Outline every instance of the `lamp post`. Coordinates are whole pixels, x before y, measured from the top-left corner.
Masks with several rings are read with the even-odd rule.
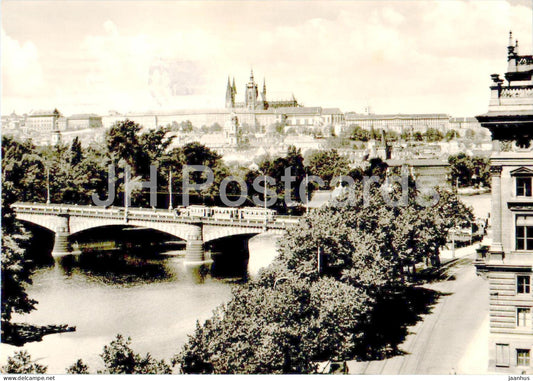
[[[264,229],[266,232],[267,228],[268,221],[267,196],[267,187],[266,174],[267,173],[263,172],[263,180],[264,184],[263,191],[263,198],[264,218]]]
[[[452,257],[454,260],[455,256],[455,238],[456,230],[456,226],[455,226],[453,231],[452,238]]]
[[[305,179],[305,193],[306,201],[305,205],[306,209],[306,214],[310,213],[309,212],[309,207],[308,202],[309,204],[308,189],[308,175],[306,172]]]
[[[320,245],[317,239],[317,271],[318,275],[320,275],[321,269],[321,254]]]
[[[47,195],[46,204],[50,204],[51,200],[50,199],[50,181],[49,176],[50,178],[50,172],[49,165],[46,165],[46,181]]]
[[[169,193],[169,204],[168,208],[170,212],[173,208],[172,199],[172,171],[173,170],[169,169],[169,179],[168,183],[169,183],[168,187]]]

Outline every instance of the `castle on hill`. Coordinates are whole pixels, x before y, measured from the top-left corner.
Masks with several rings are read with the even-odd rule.
[[[231,84],[229,76],[228,78],[225,104],[227,109],[265,110],[286,107],[300,107],[293,93],[291,99],[283,100],[272,100],[268,101],[267,98],[266,81],[263,79],[263,87],[260,93],[259,92],[258,86],[254,79],[253,71],[252,69],[249,81],[245,87],[244,102],[236,102],[237,89],[235,85],[235,78],[233,78],[233,82]]]

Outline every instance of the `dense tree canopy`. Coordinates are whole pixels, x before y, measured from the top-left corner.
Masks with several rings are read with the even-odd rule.
[[[382,302],[402,288],[408,287],[408,276],[413,274],[414,264],[427,260],[439,265],[438,255],[450,228],[471,218],[471,213],[451,192],[437,189],[435,194],[423,196],[410,184],[407,202],[393,204],[383,197],[383,187],[379,184],[369,188],[369,194],[363,197],[363,182],[357,182],[339,197],[338,201],[313,212],[301,219],[299,225],[291,228],[280,243],[279,255],[273,263],[261,272],[257,279],[234,289],[233,298],[203,324],[198,324],[195,332],[174,359],[185,373],[317,373],[319,361],[367,358],[386,349],[374,345],[384,345],[382,341],[374,342],[371,336],[380,316],[373,313],[378,299]],[[400,190],[389,187],[391,200],[398,202],[401,195]],[[371,172],[380,166],[376,162]]]
[[[325,151],[314,151],[306,158],[308,171],[310,175],[318,176],[325,181],[325,188],[332,188],[332,179],[336,177],[347,175],[349,171],[349,161],[344,157],[340,156],[336,149]]]
[[[469,156],[464,153],[458,153],[460,154],[450,156],[448,160],[451,168],[451,175],[453,184],[460,186],[474,186],[479,185],[487,187],[490,186],[490,168],[489,159],[485,157],[475,156]]]

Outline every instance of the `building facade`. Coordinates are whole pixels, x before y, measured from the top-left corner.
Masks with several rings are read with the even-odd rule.
[[[490,294],[489,300],[490,320],[489,345],[489,371],[510,373],[529,373],[533,371],[531,359],[533,348],[533,294],[532,290],[533,242],[533,196],[532,192],[533,172],[533,56],[519,56],[517,50],[517,43],[513,44],[511,34],[508,49],[508,69],[504,80],[497,74],[492,74],[491,96],[488,113],[476,117],[482,126],[490,130],[493,142],[493,153],[491,157],[492,197],[492,211],[491,215],[492,239],[489,247],[485,250],[480,249],[476,261],[477,273],[488,279]]]
[[[102,117],[95,114],[76,114],[67,118],[67,130],[76,130],[87,129],[98,128],[102,127]]]
[[[442,132],[448,131],[450,127],[450,116],[446,114],[367,114],[347,113],[345,119],[347,125],[356,125],[367,130],[382,130],[393,131],[399,134],[405,133],[426,132],[428,128],[436,129]]]
[[[58,130],[57,122],[61,116],[60,112],[56,109],[53,110],[45,110],[35,111],[31,113],[27,116],[25,124],[27,129],[30,131],[35,131],[41,133],[47,133]]]

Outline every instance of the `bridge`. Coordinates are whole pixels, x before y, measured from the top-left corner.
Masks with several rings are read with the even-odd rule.
[[[75,254],[69,239],[69,235],[97,227],[117,225],[149,228],[170,234],[186,241],[185,265],[195,265],[205,263],[204,244],[217,239],[240,235],[254,235],[273,230],[284,231],[290,226],[298,223],[298,218],[287,216],[278,216],[274,219],[267,220],[238,218],[229,218],[186,216],[180,216],[173,212],[165,209],[108,207],[70,205],[66,204],[18,203],[13,203],[12,207],[18,220],[29,222],[55,232],[55,237],[52,256],[57,258]]]

